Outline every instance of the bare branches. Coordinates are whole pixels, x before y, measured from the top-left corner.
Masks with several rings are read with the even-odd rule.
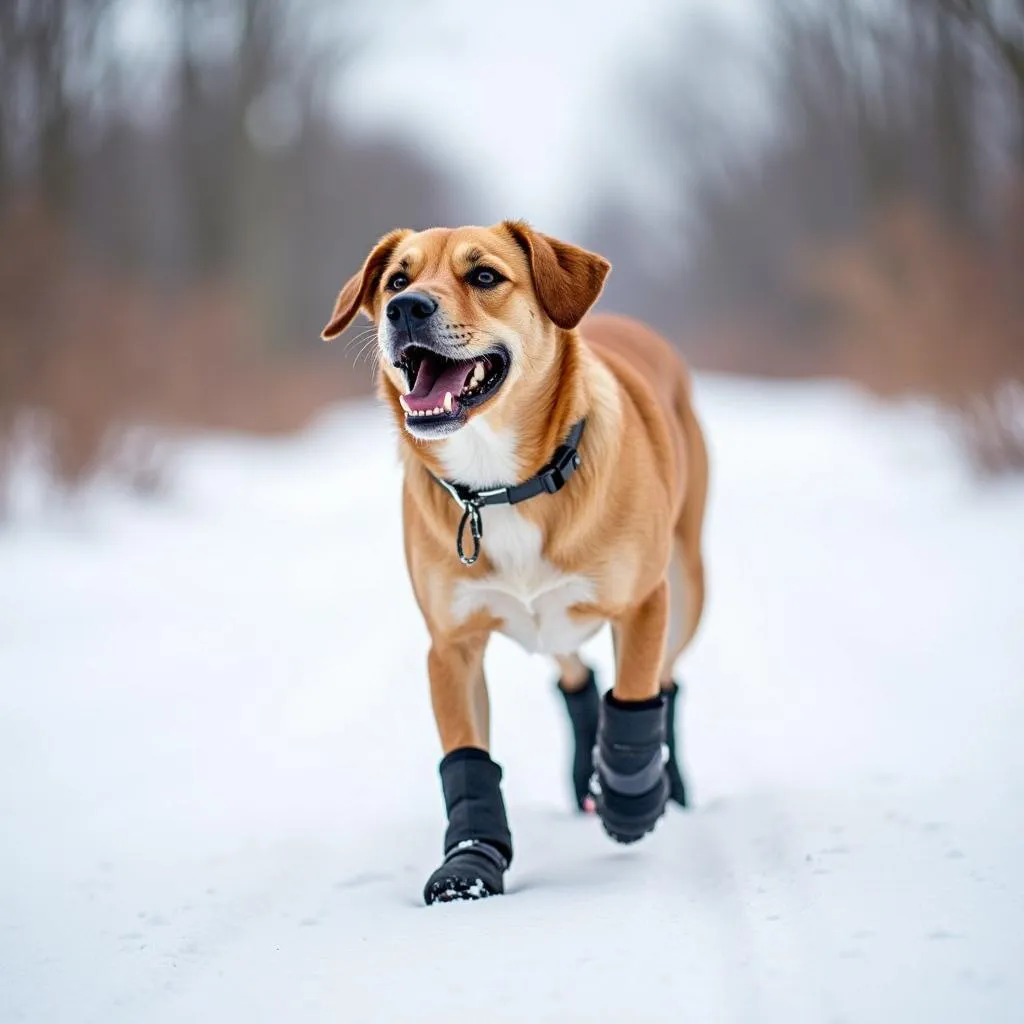
[[[697,120],[702,159],[679,178],[688,205],[684,224],[688,258],[678,274],[631,308],[685,339],[688,350],[714,368],[747,372],[820,373],[849,376],[883,393],[924,391],[955,410],[969,426],[971,453],[978,463],[997,468],[1023,466],[1020,387],[1007,392],[1005,381],[1024,381],[1024,310],[1019,299],[1024,231],[1024,97],[1017,78],[993,74],[990,53],[997,51],[1011,68],[1020,68],[1024,10],[981,0],[901,0],[889,4],[844,0],[824,5],[792,1],[775,7],[770,104],[777,131],[765,141],[745,139],[736,121],[690,103],[684,80],[670,93],[677,109],[664,127],[676,139],[665,147],[683,153],[691,143],[688,121]],[[621,253],[608,249],[621,279],[631,244],[625,235]],[[612,225],[624,236],[622,217]]]
[[[1003,18],[997,17],[996,10],[999,5],[990,0],[938,0],[940,6],[964,25],[979,34],[1013,77],[1019,90],[1024,98],[1024,5],[1018,0],[1012,0],[1003,6],[1007,8]]]
[[[150,5],[143,25],[118,21],[133,4],[102,0],[0,0],[0,476],[26,409],[41,415],[55,473],[70,481],[88,476],[131,422],[217,424],[249,429],[293,429],[314,409],[345,391],[367,390],[372,378],[366,367],[353,372],[343,347],[321,353],[318,331],[340,283],[386,226],[448,221],[446,180],[421,155],[395,143],[350,139],[315,93],[352,55],[344,39],[347,4],[326,0],[174,0]]]

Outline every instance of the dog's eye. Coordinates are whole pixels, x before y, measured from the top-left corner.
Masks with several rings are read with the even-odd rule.
[[[505,279],[498,272],[488,267],[477,267],[472,270],[467,277],[468,283],[475,287],[485,289],[493,288]]]
[[[397,292],[406,288],[409,284],[409,278],[404,272],[397,272],[387,282],[387,290]]]

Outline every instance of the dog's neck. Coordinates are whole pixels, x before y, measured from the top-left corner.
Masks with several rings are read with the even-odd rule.
[[[485,413],[474,418],[455,435],[437,443],[436,452],[440,471],[446,478],[476,489],[517,483],[535,474],[549,461],[556,448],[564,442],[574,424],[588,415],[591,406],[584,367],[583,343],[576,332],[566,332],[558,347],[559,357],[549,374],[518,402],[519,414],[496,422]]]
[[[445,477],[477,490],[518,482],[520,474],[517,452],[519,446],[515,429],[511,424],[496,429],[487,422],[486,416],[478,416],[454,435],[438,444],[440,462]]]

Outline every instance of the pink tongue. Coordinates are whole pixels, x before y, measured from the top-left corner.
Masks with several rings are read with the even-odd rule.
[[[416,411],[443,408],[445,397],[449,391],[455,400],[463,389],[466,380],[474,365],[473,361],[453,363],[425,356],[419,366],[413,388],[405,397],[405,402],[409,409]]]

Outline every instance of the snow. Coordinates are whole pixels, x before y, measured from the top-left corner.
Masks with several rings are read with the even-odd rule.
[[[403,570],[394,435],[377,408],[359,405],[333,413],[300,438],[272,442],[222,436],[184,444],[170,496],[148,505],[100,487],[74,510],[22,513],[0,536],[0,1014],[2,1022],[123,1022],[680,1020],[754,1022],[1019,1021],[1024,998],[1018,938],[1024,905],[1024,487],[972,482],[927,409],[879,406],[838,385],[771,385],[704,377],[697,389],[712,448],[714,476],[707,549],[711,595],[705,628],[683,664],[685,747],[696,811],[673,811],[641,845],[616,848],[594,820],[569,813],[568,733],[547,662],[497,640],[489,654],[495,756],[502,764],[516,853],[504,898],[423,908],[420,888],[440,859],[443,825],[435,740],[424,673],[426,641]],[[611,646],[603,634],[589,649],[607,681]]]

